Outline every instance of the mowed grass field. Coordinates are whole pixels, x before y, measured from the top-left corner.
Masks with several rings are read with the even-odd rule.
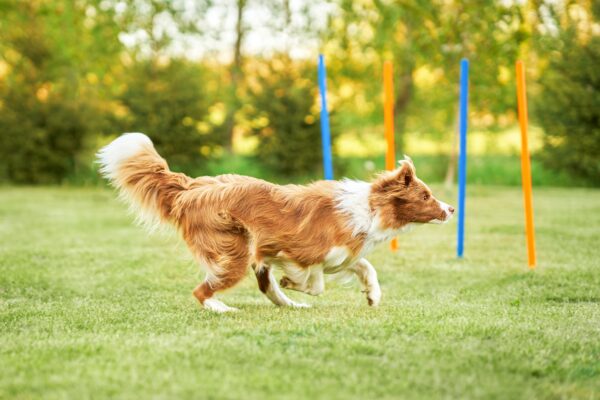
[[[400,252],[393,254],[382,244],[369,258],[378,271],[384,297],[380,308],[369,309],[357,283],[329,285],[323,295],[315,299],[293,291],[289,297],[313,304],[311,309],[276,308],[259,291],[251,274],[241,285],[219,297],[241,312],[219,316],[201,309],[190,293],[203,276],[175,234],[148,236],[131,218],[109,189],[29,188],[0,188],[0,399],[113,398],[284,399],[500,398],[505,399],[565,398],[600,399],[600,191],[579,189],[540,189],[534,191],[539,267],[534,273],[526,268],[521,193],[518,188],[471,187],[468,198],[466,257],[460,261],[455,258],[456,220],[446,225],[424,226],[400,237]],[[454,195],[438,195],[453,204]]]

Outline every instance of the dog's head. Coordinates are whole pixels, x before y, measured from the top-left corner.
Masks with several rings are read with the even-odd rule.
[[[416,176],[415,168],[411,159],[405,155],[404,160],[400,161],[397,169],[383,173],[371,185],[370,206],[379,217],[383,228],[398,229],[410,223],[444,223],[450,220],[454,212],[453,207],[436,199],[427,185]]]

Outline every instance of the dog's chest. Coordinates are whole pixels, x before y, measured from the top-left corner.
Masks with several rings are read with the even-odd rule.
[[[324,259],[322,265],[324,273],[335,273],[354,263],[356,259],[348,248],[344,246],[333,246],[328,252]]]
[[[336,273],[345,268],[351,265],[357,261],[356,255],[353,255],[349,248],[345,246],[332,246],[327,252],[323,258],[322,262],[305,267],[300,267],[296,261],[287,257],[285,253],[280,252],[275,259],[270,260],[271,263],[283,269],[289,275],[301,275],[309,271],[320,270],[327,274]]]

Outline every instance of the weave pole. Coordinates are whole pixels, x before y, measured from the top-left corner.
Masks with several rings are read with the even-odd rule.
[[[530,158],[528,143],[528,118],[525,73],[524,63],[519,60],[516,64],[517,92],[518,112],[521,135],[521,169],[522,185],[524,200],[525,220],[526,242],[528,254],[528,265],[530,269],[534,269],[536,265],[535,238],[533,215],[532,186]]]
[[[393,72],[392,63],[389,61],[385,61],[383,67],[384,89],[384,128],[386,143],[387,145],[385,163],[386,170],[394,170],[396,162],[395,152],[394,129],[394,117],[393,110],[394,106],[393,87]],[[398,247],[397,238],[393,238],[390,244],[391,251],[397,251]]]
[[[460,87],[459,120],[459,157],[458,180],[458,221],[457,244],[457,256],[462,259],[464,252],[465,220],[466,173],[467,161],[467,139],[468,95],[469,61],[462,58],[460,66]]]
[[[320,53],[318,60],[318,80],[321,98],[321,126],[322,148],[323,160],[324,178],[327,180],[333,180],[333,170],[332,159],[331,142],[329,118],[327,107],[326,92],[326,74],[324,56]]]

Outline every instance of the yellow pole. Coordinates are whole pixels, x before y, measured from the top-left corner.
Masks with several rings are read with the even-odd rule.
[[[396,164],[395,157],[394,130],[394,118],[393,109],[394,105],[393,90],[393,76],[392,63],[389,61],[385,61],[383,70],[384,80],[384,129],[387,146],[386,157],[386,170],[393,170]],[[393,238],[390,244],[391,251],[396,251],[398,248],[397,238]]]
[[[528,264],[530,269],[534,269],[536,265],[535,237],[533,217],[532,188],[530,158],[528,144],[528,132],[527,134],[528,120],[526,90],[524,64],[519,60],[516,64],[517,88],[518,111],[521,134],[521,163],[522,183],[524,200],[526,235],[526,239],[528,254]]]

